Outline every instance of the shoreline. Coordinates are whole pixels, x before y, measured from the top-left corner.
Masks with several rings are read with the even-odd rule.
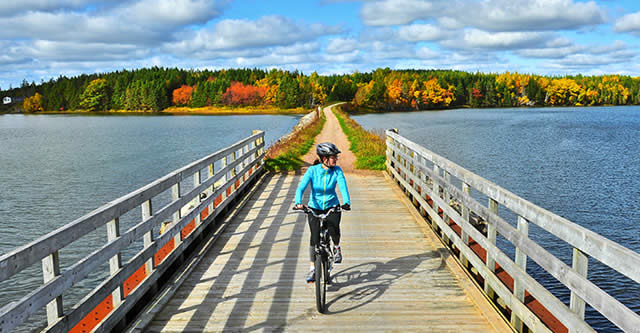
[[[275,107],[271,108],[251,107],[236,108],[226,107],[205,107],[199,108],[177,107],[171,107],[160,111],[126,110],[92,111],[78,110],[52,111],[46,111],[30,113],[18,112],[6,112],[0,111],[0,115],[18,114],[23,115],[85,115],[106,116],[111,115],[134,116],[180,116],[197,115],[201,116],[214,115],[304,115],[315,110],[307,108],[281,109]],[[502,107],[498,106],[494,107],[482,107],[474,108],[468,105],[452,108],[440,108],[416,110],[384,110],[362,109],[356,108],[343,110],[351,115],[379,114],[392,113],[436,112],[470,109],[541,109],[547,108],[551,109],[574,108],[585,109],[603,107],[625,107],[640,106],[636,104],[626,104],[624,105],[590,105],[576,106],[538,106]]]
[[[305,115],[314,109],[298,108],[293,109],[265,108],[253,107],[241,108],[219,107],[188,108],[184,107],[171,107],[160,111],[126,110],[93,111],[79,110],[51,111],[45,111],[29,113],[19,112],[0,112],[0,114],[44,115],[126,115],[139,116],[143,115],[154,116],[169,116],[192,115]]]
[[[369,109],[364,110],[357,108],[346,110],[342,110],[351,115],[382,114],[391,113],[404,113],[427,112],[436,112],[460,110],[470,110],[468,109],[484,110],[497,109],[495,110],[506,109],[529,109],[533,110],[546,109],[561,109],[565,108],[588,109],[603,107],[610,108],[629,107],[640,106],[640,104],[626,104],[622,105],[606,104],[601,105],[593,105],[571,106],[521,106],[513,107],[506,106],[484,107],[472,107],[468,105],[464,105],[459,107],[412,110],[385,110],[381,109],[377,110]]]

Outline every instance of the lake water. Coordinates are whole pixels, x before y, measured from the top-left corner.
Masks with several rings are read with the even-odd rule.
[[[370,129],[398,128],[400,134],[436,153],[530,201],[635,251],[640,253],[640,106],[627,107],[553,108],[519,109],[463,109],[459,110],[372,114],[353,116],[363,127]],[[640,287],[634,282],[590,258],[589,276],[596,284],[636,312],[640,314]],[[556,238],[531,224],[530,237],[570,265],[571,261],[571,248],[563,244]],[[526,270],[568,305],[569,291],[529,259]],[[612,331],[614,326],[588,306],[587,321],[599,331]],[[503,241],[498,243],[513,259],[513,250]],[[505,213],[500,213],[515,225],[515,217]]]
[[[187,164],[251,135],[254,129],[265,130],[265,142],[267,146],[291,130],[302,116],[276,115],[205,116],[141,116],[23,115],[0,115],[0,232],[0,255],[64,225],[106,203],[132,191]],[[37,264],[8,281],[0,283],[0,308],[33,290],[42,283],[41,265]],[[60,252],[61,265],[66,268],[98,244],[104,244],[107,230],[102,228]],[[106,265],[84,282],[62,296],[65,310],[73,305],[72,301],[87,291],[96,280],[109,269]],[[42,312],[19,329],[25,331],[42,326],[44,322]],[[139,209],[120,221],[124,231],[139,219]]]

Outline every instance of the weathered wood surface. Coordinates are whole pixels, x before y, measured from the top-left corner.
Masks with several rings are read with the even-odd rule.
[[[305,283],[304,278],[309,268],[308,246],[309,234],[305,216],[291,211],[299,175],[275,175],[266,180],[175,292],[173,296],[155,316],[146,328],[146,332],[289,331],[388,331],[392,330],[482,332],[511,330],[483,298],[475,298],[462,287],[469,281],[458,280],[446,263],[446,255],[423,234],[425,230],[410,212],[392,181],[386,177],[347,175],[354,211],[343,213],[341,226],[344,261],[333,269],[334,283],[328,292],[328,315],[319,315],[315,308],[313,285]]]

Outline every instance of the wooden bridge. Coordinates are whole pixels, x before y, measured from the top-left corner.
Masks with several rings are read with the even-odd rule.
[[[308,268],[308,238],[305,217],[290,211],[300,174],[268,174],[263,171],[264,132],[258,132],[244,140],[193,163],[100,208],[55,231],[0,257],[0,281],[11,280],[17,273],[41,261],[44,284],[16,302],[0,305],[0,332],[10,332],[46,307],[47,331],[103,332],[108,331],[178,332],[187,331],[305,331],[309,330],[386,331],[564,331],[581,332],[594,331],[584,320],[585,304],[589,304],[624,331],[640,331],[640,316],[587,279],[588,256],[600,261],[640,284],[640,255],[524,200],[393,132],[387,131],[388,171],[377,175],[347,175],[354,210],[343,214],[342,225],[344,261],[333,269],[334,283],[328,293],[328,315],[316,313],[313,288],[303,280]],[[106,227],[107,242],[83,259],[61,269],[58,252],[97,229]],[[528,238],[528,223],[534,223],[574,247],[573,265],[567,265]],[[571,304],[564,304],[527,273],[527,257],[535,261],[571,291]],[[63,294],[108,261],[108,268],[102,281],[68,311],[63,311]],[[120,217],[135,208],[141,211],[141,221],[128,230],[120,230]],[[497,234],[509,241],[516,249],[514,261],[496,245]],[[517,229],[499,216],[499,206],[518,215]],[[145,245],[125,262],[121,254],[139,239]],[[489,198],[486,206],[477,201],[477,192]],[[165,205],[158,199],[163,193],[171,197]]]

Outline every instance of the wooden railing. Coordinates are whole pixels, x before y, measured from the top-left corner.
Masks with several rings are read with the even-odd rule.
[[[45,306],[49,331],[57,332],[78,331],[108,331],[117,325],[150,288],[154,287],[161,276],[169,267],[230,202],[263,170],[264,148],[264,132],[255,130],[253,135],[234,144],[177,170],[86,215],[36,240],[0,257],[0,282],[41,261],[44,280],[44,284],[17,301],[3,306],[0,310],[0,332],[9,332]],[[64,270],[60,270],[59,251],[93,231],[106,225],[107,243],[100,245],[91,253]],[[93,271],[108,262],[110,273],[91,292],[86,295],[67,313],[63,313],[62,296],[64,292],[85,278]],[[124,233],[120,228],[120,217],[139,206],[142,212],[142,220]],[[145,246],[126,263],[122,263],[122,253],[133,243],[142,239]],[[153,203],[164,191],[171,191],[171,201],[157,210]],[[193,189],[182,194],[180,183],[193,177]],[[167,220],[172,222],[167,225],[161,225]]]
[[[588,332],[594,330],[584,320],[585,302],[621,329],[628,332],[640,332],[640,316],[597,286],[587,278],[588,257],[594,258],[634,281],[636,289],[640,280],[640,254],[624,247],[570,221],[535,205],[487,180],[480,177],[392,131],[387,131],[387,166],[390,173],[403,188],[443,240],[457,254],[460,261],[470,271],[476,273],[484,284],[484,291],[490,299],[498,300],[510,310],[512,326],[520,332],[525,324],[531,332],[558,330],[541,319],[540,312],[530,306],[531,297],[541,304],[545,313],[553,315],[569,332]],[[528,237],[529,223],[533,223],[570,245],[573,249],[573,262],[571,267]],[[526,272],[527,256],[570,290],[570,306],[566,305]],[[515,261],[503,252],[495,243],[498,233],[515,247]],[[517,229],[498,215],[499,206],[505,208],[517,215]],[[471,193],[471,187],[489,198],[486,206],[475,200]],[[483,221],[487,224],[480,228],[479,221]]]

